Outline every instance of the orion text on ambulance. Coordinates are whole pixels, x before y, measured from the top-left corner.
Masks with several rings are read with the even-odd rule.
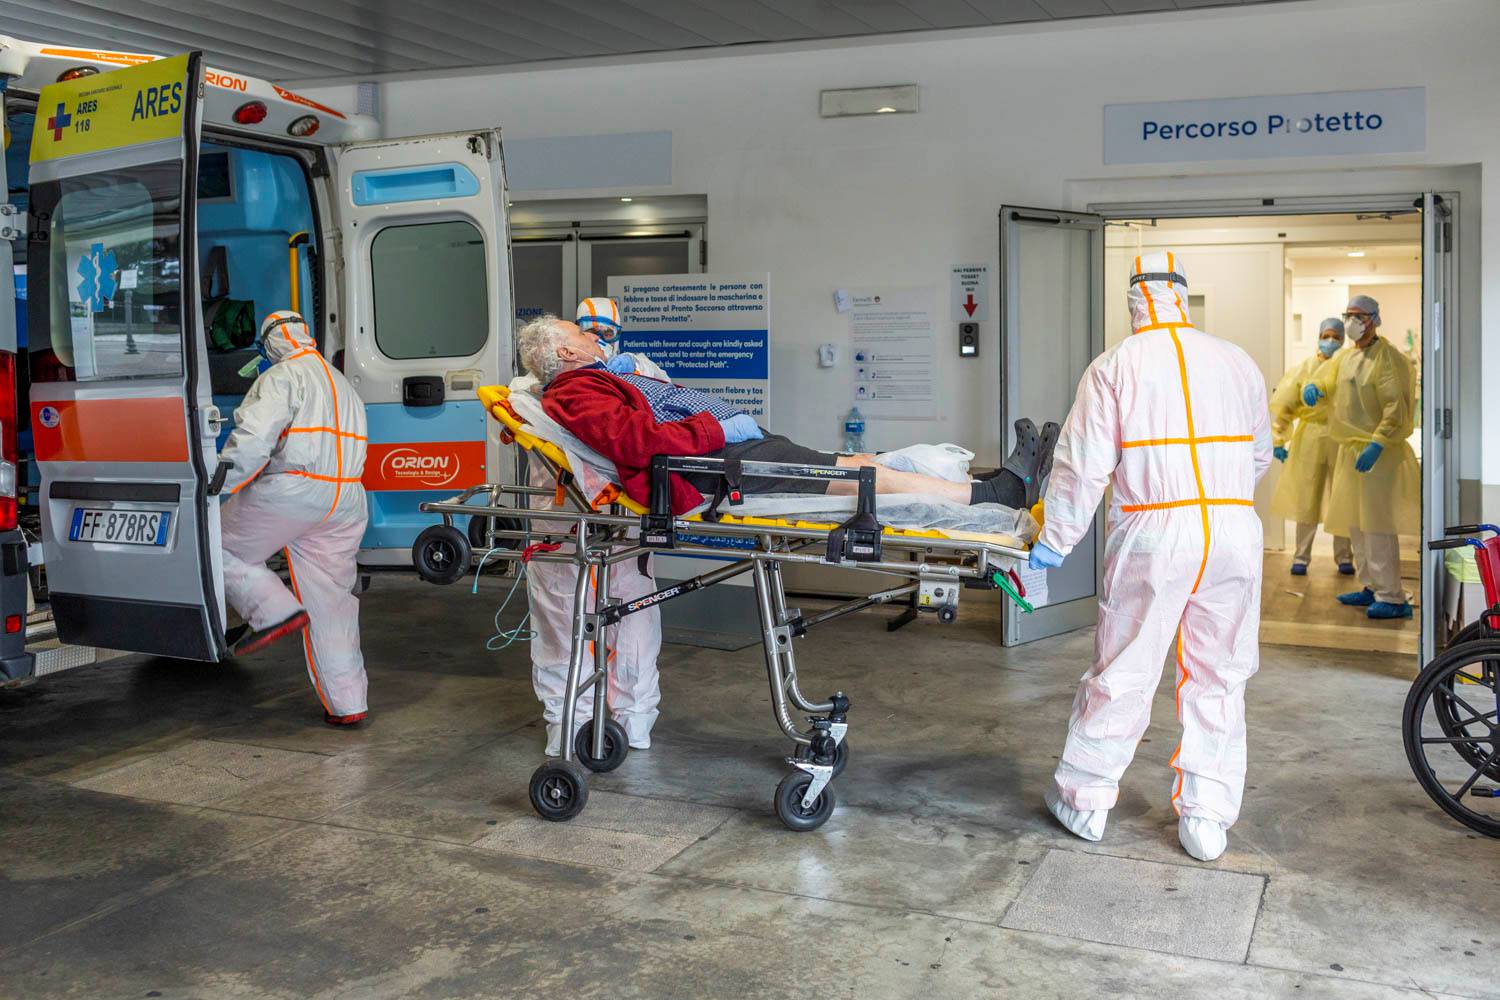
[[[1315,114],[1310,117],[1289,118],[1279,114],[1267,114],[1263,125],[1253,119],[1194,122],[1160,122],[1148,119],[1142,122],[1142,142],[1153,138],[1165,140],[1251,136],[1259,134],[1323,133],[1377,131],[1384,125],[1383,117],[1376,113],[1367,114],[1356,111],[1333,115]]]

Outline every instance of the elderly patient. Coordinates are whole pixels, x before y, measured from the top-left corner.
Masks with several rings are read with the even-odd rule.
[[[519,354],[526,369],[545,387],[541,404],[549,415],[587,445],[615,464],[621,487],[636,502],[649,502],[649,467],[654,455],[692,456],[830,467],[875,467],[877,492],[937,496],[962,504],[996,503],[1019,509],[1033,506],[1050,467],[1058,426],[1049,423],[1039,435],[1031,420],[1017,420],[1017,447],[998,472],[974,482],[963,483],[877,465],[872,454],[836,455],[802,446],[781,435],[767,433],[733,403],[701,391],[633,373],[628,365],[614,364],[595,336],[556,316],[544,315],[526,324],[518,333]],[[742,482],[743,493],[855,493],[857,484],[747,475]],[[715,476],[672,475],[672,512],[682,514],[698,506],[715,485]]]

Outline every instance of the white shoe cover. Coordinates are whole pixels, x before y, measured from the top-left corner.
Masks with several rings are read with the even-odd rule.
[[[1048,808],[1061,824],[1070,832],[1083,839],[1094,842],[1101,841],[1109,810],[1076,810],[1063,802],[1057,789],[1053,788],[1045,794],[1044,799]]]
[[[1201,861],[1213,861],[1219,858],[1227,848],[1227,830],[1223,825],[1213,820],[1199,817],[1182,816],[1179,821],[1179,840],[1185,851],[1194,858]]]
[[[547,735],[544,753],[548,757],[560,757],[560,750],[562,727],[561,723],[549,723],[546,725]]]

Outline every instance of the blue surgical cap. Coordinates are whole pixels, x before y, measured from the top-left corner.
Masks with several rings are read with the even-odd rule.
[[[1336,317],[1329,317],[1322,321],[1319,328],[1319,336],[1330,330],[1335,331],[1339,337],[1343,337],[1345,333],[1344,324],[1340,318]]]

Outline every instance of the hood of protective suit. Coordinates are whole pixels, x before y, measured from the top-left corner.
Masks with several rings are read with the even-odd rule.
[[[316,342],[301,315],[290,310],[278,310],[269,314],[262,324],[258,343],[262,354],[274,364],[305,350],[317,350]]]
[[[1131,316],[1132,329],[1135,333],[1172,326],[1192,326],[1187,303],[1187,279],[1182,269],[1180,256],[1168,251],[1155,251],[1134,257],[1127,297]]]

